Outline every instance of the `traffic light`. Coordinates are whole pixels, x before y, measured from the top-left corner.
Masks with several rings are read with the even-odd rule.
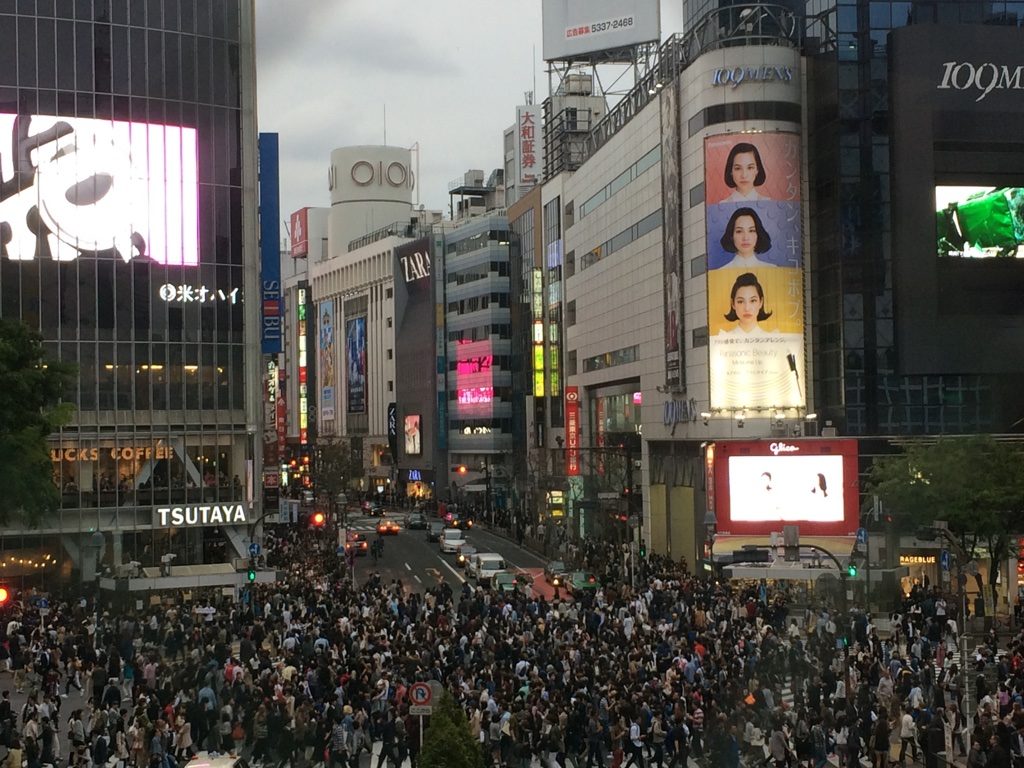
[[[247,572],[247,579],[249,583],[255,582],[257,577],[257,573],[254,568],[250,567]]]
[[[858,575],[858,566],[854,563],[850,563],[847,568],[847,573],[849,577],[854,578]]]
[[[639,558],[646,558],[647,551],[646,544],[641,541],[639,545]]]
[[[464,465],[459,465],[456,470],[458,474],[463,475],[465,475],[468,471],[467,467]]]
[[[0,587],[0,606],[6,605],[9,599],[10,595],[9,590],[5,587]]]
[[[313,527],[317,528],[321,528],[325,525],[326,519],[326,514],[320,511],[316,511],[311,518],[311,523]]]

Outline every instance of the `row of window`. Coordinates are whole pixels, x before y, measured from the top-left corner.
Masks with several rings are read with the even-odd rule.
[[[628,347],[601,354],[584,359],[583,364],[583,372],[591,372],[634,362],[638,359],[639,345],[633,345]]]
[[[42,20],[55,18],[90,22],[186,32],[204,36],[238,40],[240,3],[234,0],[215,2],[204,0],[0,0],[0,14],[21,14],[28,17],[34,16]],[[0,19],[0,26],[10,21]]]
[[[658,209],[582,256],[580,270],[584,270],[623,248],[644,235],[656,229],[662,225],[662,210]],[[567,255],[567,270],[571,275],[573,271],[568,265],[571,253]]]
[[[797,123],[802,122],[802,107],[799,103],[766,101],[738,102],[712,105],[696,113],[688,122],[688,134],[691,138],[707,127],[723,123],[750,120],[770,120]]]
[[[447,283],[463,284],[485,279],[495,275],[502,277],[508,277],[510,273],[508,261],[497,262],[493,261],[488,264],[477,265],[460,270],[452,270],[447,272]]]
[[[237,107],[239,103],[239,71],[240,51],[238,43],[170,32],[47,19],[0,17],[0,84],[32,86],[50,89],[142,96]]]
[[[449,420],[449,433],[468,435],[483,435],[499,433],[512,434],[512,418],[489,418],[483,419]],[[467,427],[470,431],[466,432]]]
[[[595,210],[647,170],[658,164],[661,158],[661,148],[659,144],[648,152],[635,163],[619,175],[580,206],[579,213],[580,220]]]
[[[506,339],[511,338],[511,324],[496,324],[480,326],[466,329],[449,331],[448,336],[448,341],[482,341],[489,340],[493,334]]]
[[[454,301],[448,303],[448,313],[464,314],[486,309],[490,307],[507,308],[510,306],[508,293],[491,293],[491,294]]]
[[[469,237],[452,242],[446,243],[446,255],[461,255],[473,252],[478,250],[493,242],[501,244],[508,244],[509,238],[509,233],[505,230],[490,230]]]

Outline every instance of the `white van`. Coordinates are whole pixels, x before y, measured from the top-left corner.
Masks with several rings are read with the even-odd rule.
[[[445,528],[440,538],[440,549],[442,553],[449,554],[455,554],[458,550],[465,542],[463,530],[451,528]]]
[[[470,575],[475,578],[478,584],[488,584],[494,575],[500,571],[505,570],[507,566],[502,556],[497,553],[478,553],[472,557],[470,569]]]

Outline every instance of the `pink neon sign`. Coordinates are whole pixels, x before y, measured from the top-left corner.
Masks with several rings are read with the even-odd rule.
[[[10,225],[12,236],[5,246],[7,259],[30,260],[48,254],[55,261],[72,261],[83,253],[114,252],[124,261],[145,257],[163,265],[196,266],[199,262],[197,131],[193,128],[102,119],[0,114],[0,136],[10,136],[13,152],[0,154],[0,175],[5,191],[0,197],[0,222]],[[36,211],[46,233],[41,237],[26,224]]]
[[[458,400],[460,404],[466,405],[486,403],[491,403],[493,400],[493,387],[472,387],[468,388],[460,388],[457,390]]]

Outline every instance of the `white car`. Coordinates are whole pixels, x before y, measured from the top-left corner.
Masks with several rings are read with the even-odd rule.
[[[458,550],[465,542],[463,531],[458,529],[450,528],[443,529],[440,539],[440,549],[442,553],[449,554],[455,554]]]
[[[502,556],[497,553],[478,553],[472,557],[469,567],[469,575],[476,580],[478,584],[489,584],[494,575],[501,571],[505,570],[507,566]]]

